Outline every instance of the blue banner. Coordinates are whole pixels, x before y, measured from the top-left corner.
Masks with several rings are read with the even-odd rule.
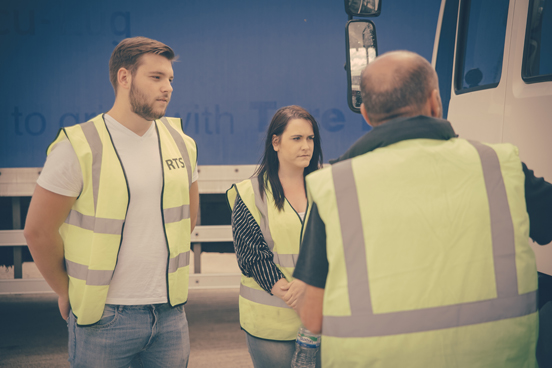
[[[345,45],[345,25],[348,20],[342,0],[229,1],[225,0],[147,1],[100,0],[92,2],[6,0],[0,6],[0,69],[2,74],[0,96],[0,167],[41,167],[45,159],[45,150],[61,127],[83,122],[111,108],[115,96],[109,80],[108,62],[113,48],[125,37],[144,36],[159,40],[172,47],[180,58],[174,65],[174,92],[166,115],[181,117],[187,134],[197,140],[200,165],[256,164],[261,154],[265,130],[274,112],[282,106],[297,104],[309,110],[319,122],[325,161],[338,156],[369,129],[361,116],[349,111],[346,98]],[[381,15],[373,20],[377,28],[379,53],[397,49],[413,50],[430,60],[440,0],[425,0],[423,8],[410,0],[384,0]]]

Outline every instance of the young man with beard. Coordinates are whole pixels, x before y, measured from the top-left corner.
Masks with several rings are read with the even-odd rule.
[[[84,123],[62,129],[48,149],[48,157],[38,181],[29,209],[25,229],[25,236],[36,264],[47,282],[57,294],[61,316],[69,323],[69,360],[72,367],[115,367],[142,366],[187,367],[190,347],[187,322],[183,305],[187,302],[191,231],[195,225],[199,200],[197,180],[197,149],[194,141],[183,133],[181,119],[163,117],[172,94],[174,51],[160,42],[142,37],[134,37],[122,41],[114,50],[109,63],[110,77],[116,96],[112,109]]]

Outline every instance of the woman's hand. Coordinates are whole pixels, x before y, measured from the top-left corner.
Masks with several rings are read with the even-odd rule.
[[[296,279],[281,288],[286,292],[282,299],[291,307],[296,310],[299,303],[303,297],[305,292],[306,287],[306,283],[300,280]]]
[[[279,279],[274,285],[271,290],[272,294],[282,299],[286,293],[288,284],[289,284],[287,280],[284,278]]]

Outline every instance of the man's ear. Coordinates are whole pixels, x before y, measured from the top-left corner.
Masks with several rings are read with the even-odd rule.
[[[373,127],[368,116],[364,103],[362,103],[360,107],[360,110],[361,114],[369,126]]]
[[[442,110],[442,104],[439,91],[438,89],[434,89],[431,94],[429,99],[429,103],[431,112],[431,116],[435,118],[442,118],[443,111]]]
[[[124,89],[130,89],[132,78],[131,72],[125,68],[120,68],[118,71],[117,76],[118,86]]]
[[[280,137],[274,134],[272,137],[272,145],[275,152],[278,152],[279,148],[280,141]]]

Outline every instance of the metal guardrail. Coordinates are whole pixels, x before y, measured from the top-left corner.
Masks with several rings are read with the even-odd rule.
[[[0,280],[0,295],[5,294],[46,293],[53,292],[44,279],[21,279],[22,272],[21,249],[26,246],[26,241],[23,234],[23,230],[2,230],[0,233],[0,246],[9,246],[18,249],[17,253],[14,249],[14,276],[20,276],[13,279],[4,280]],[[231,226],[225,225],[223,226],[197,226],[192,233],[192,248],[194,251],[194,264],[196,272],[200,268],[201,243],[218,242],[232,242],[232,235]],[[216,288],[232,288],[239,287],[241,274],[207,274],[195,273],[190,275],[189,287],[193,289]]]
[[[208,226],[197,225],[191,235],[191,243],[202,242],[232,242],[233,240],[231,227],[230,225]],[[23,234],[23,230],[0,230],[0,246],[27,246],[26,240]]]
[[[190,274],[189,281],[189,289],[205,289],[228,288],[239,288],[240,282],[241,274],[237,273],[219,274]],[[26,294],[49,293],[53,293],[53,291],[44,279],[37,279],[22,279],[0,280],[0,295],[13,294]]]
[[[20,218],[21,211],[20,204],[20,197],[28,197],[32,195],[42,168],[0,168],[0,196],[12,198],[13,230],[0,230],[0,246],[8,246],[14,248],[14,279],[6,280],[0,280],[0,294],[53,292],[43,279],[22,279],[22,249],[27,246],[24,238]],[[205,226],[197,225],[191,235],[191,246],[194,253],[194,268],[196,273],[190,275],[190,288],[216,288],[239,287],[240,274],[201,274],[201,260],[202,246],[208,249],[209,243],[218,242],[232,242],[231,225],[213,226]],[[198,169],[199,174],[198,185],[200,194],[223,194],[233,184],[251,177],[256,169],[257,165],[234,165],[206,166],[200,165]]]
[[[251,177],[257,167],[256,165],[199,165],[198,170],[199,175],[198,184],[200,194],[210,194],[225,193],[233,183],[236,183]],[[31,196],[34,191],[35,185],[42,168],[0,168],[0,196],[11,197],[20,197]]]
[[[26,246],[27,244],[23,234],[23,230],[2,230],[0,233],[0,246]]]

